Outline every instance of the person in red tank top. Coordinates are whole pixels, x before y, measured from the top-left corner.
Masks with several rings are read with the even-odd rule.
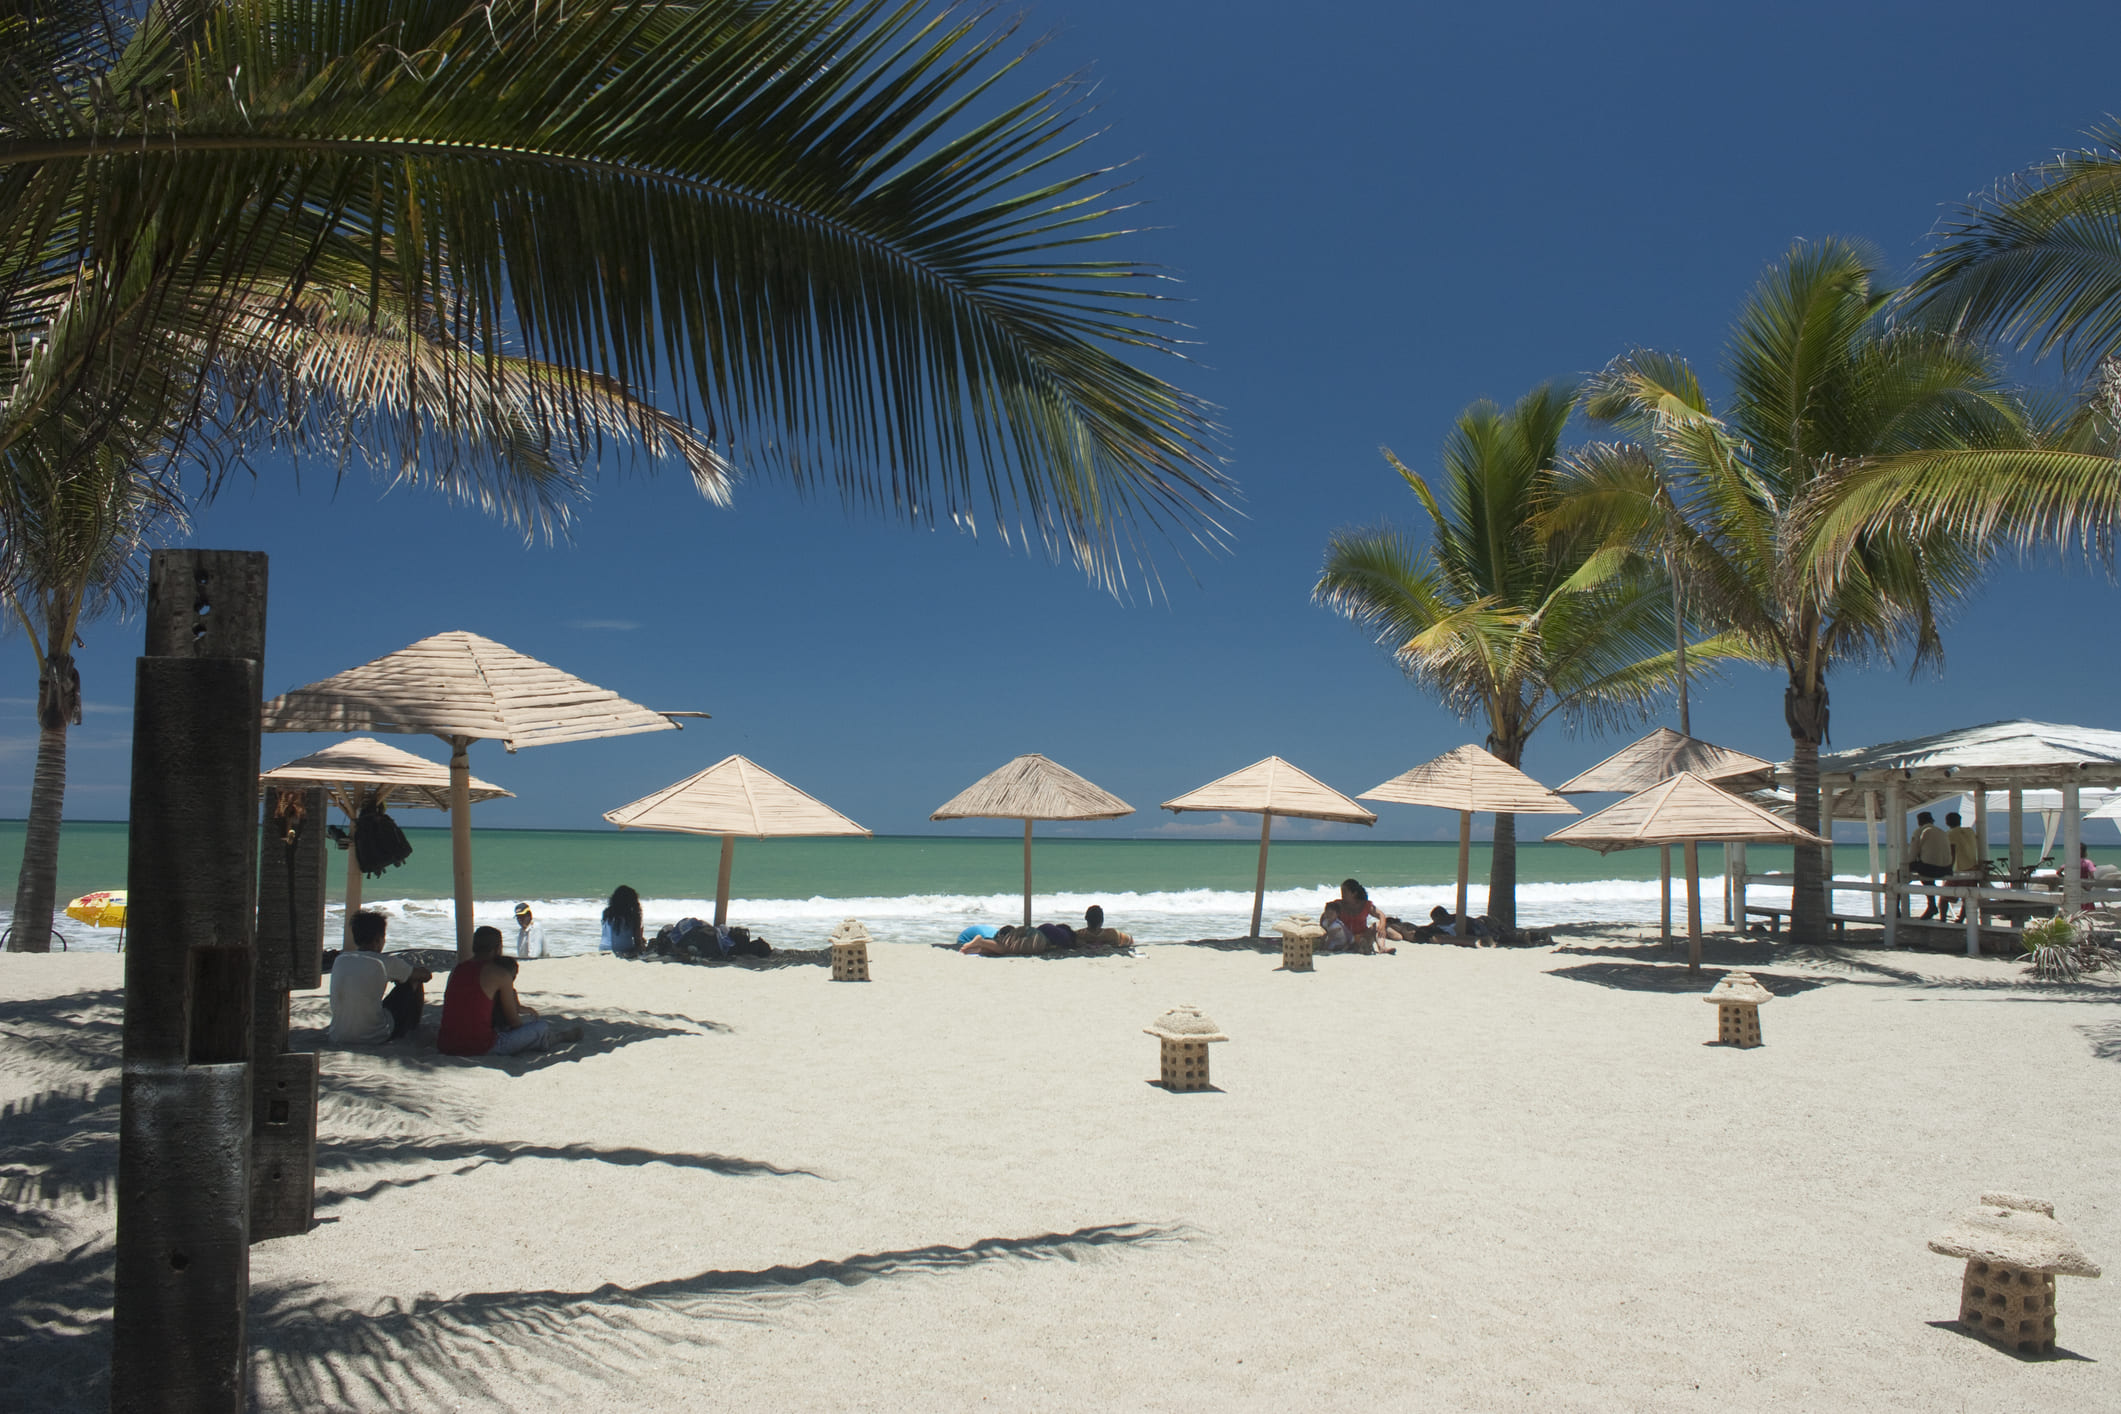
[[[548,1021],[517,999],[512,973],[498,963],[504,939],[498,929],[487,925],[474,931],[472,957],[457,964],[450,974],[445,990],[437,1044],[441,1053],[462,1056],[508,1055],[580,1039],[582,1032],[578,1026],[556,1034]]]

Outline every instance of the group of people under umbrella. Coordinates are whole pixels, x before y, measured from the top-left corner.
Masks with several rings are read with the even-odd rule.
[[[468,748],[474,740],[501,740],[505,750],[673,729],[702,712],[652,710],[479,635],[453,630],[266,702],[262,726],[268,731],[432,734],[451,745],[445,768],[362,736],[267,772],[267,785],[324,789],[355,826],[389,804],[441,808],[450,812],[458,951],[468,957],[474,923],[469,806],[512,793],[470,776]],[[1448,809],[1459,815],[1456,927],[1465,933],[1472,816],[1476,813],[1577,814],[1563,794],[1630,791],[1627,799],[1548,834],[1547,839],[1600,850],[1661,846],[1669,895],[1671,845],[1685,848],[1690,963],[1699,966],[1700,914],[1697,843],[1818,841],[1816,837],[1735,793],[1772,767],[1765,761],[1660,729],[1553,791],[1475,745],[1459,747],[1364,792],[1358,799]],[[720,838],[714,926],[726,926],[735,844],[738,838],[869,835],[868,829],[739,754],[604,815],[614,825]],[[1131,805],[1041,754],[1029,752],[984,776],[935,811],[932,820],[990,818],[1022,821],[1024,926],[1031,926],[1034,822],[1108,820],[1134,813]],[[1260,934],[1273,820],[1291,818],[1374,825],[1378,815],[1279,757],[1272,756],[1163,803],[1168,811],[1261,815],[1260,850],[1249,936]],[[360,851],[348,851],[347,916],[359,906]]]

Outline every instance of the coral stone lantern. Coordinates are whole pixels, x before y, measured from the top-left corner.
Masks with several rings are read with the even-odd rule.
[[[2096,1278],[2102,1273],[2054,1216],[2050,1201],[2004,1193],[1984,1193],[1978,1207],[1964,1214],[1927,1245],[1932,1252],[1966,1259],[1959,1319],[1963,1329],[2008,1351],[2030,1356],[2052,1355],[2055,1348],[2055,1276],[2062,1274]]]
[[[1324,935],[1324,929],[1313,920],[1297,915],[1290,915],[1274,924],[1282,939],[1282,969],[1291,972],[1313,972],[1313,957],[1317,943]]]
[[[1229,1040],[1212,1021],[1193,1005],[1179,1005],[1162,1014],[1144,1033],[1159,1037],[1161,1044],[1161,1083],[1169,1092],[1185,1092],[1211,1089],[1207,1044]]]
[[[832,981],[870,981],[867,945],[872,940],[866,928],[858,919],[848,918],[834,928],[828,938],[831,951]]]
[[[1727,974],[1703,999],[1719,1007],[1719,1043],[1740,1048],[1752,1048],[1762,1045],[1758,1011],[1758,1006],[1773,999],[1773,995],[1748,972],[1734,971]]]

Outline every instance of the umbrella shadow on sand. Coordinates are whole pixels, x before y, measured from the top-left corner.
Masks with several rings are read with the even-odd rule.
[[[624,1009],[568,1006],[566,995],[543,994],[541,1010],[559,1030],[580,1026],[580,1039],[512,1056],[450,1056],[436,1050],[440,1010],[432,1005],[417,1031],[397,1041],[369,1047],[339,1047],[330,1042],[323,1027],[297,1027],[290,1033],[290,1049],[361,1056],[392,1066],[425,1072],[481,1066],[518,1077],[563,1064],[575,1063],[618,1051],[631,1044],[677,1036],[695,1036],[729,1032],[730,1028],[721,1023],[668,1014],[637,1012]]]
[[[1705,966],[1698,972],[1689,971],[1682,961],[1661,963],[1589,962],[1548,969],[1548,975],[1619,990],[1681,994],[1706,994],[1732,969]],[[1778,998],[1798,995],[1843,979],[1790,976],[1746,969],[1764,988]]]
[[[652,954],[636,960],[647,965],[672,965],[759,971],[770,971],[793,967],[815,966],[829,968],[831,964],[830,948],[777,948],[766,957],[736,956],[716,958],[687,958]]]

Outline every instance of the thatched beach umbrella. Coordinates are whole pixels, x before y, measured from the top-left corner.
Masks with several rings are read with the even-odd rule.
[[[713,766],[629,804],[604,813],[604,818],[621,829],[636,828],[721,836],[714,923],[718,929],[726,924],[735,839],[742,837],[869,836],[872,832],[739,754],[731,755]]]
[[[1645,846],[1683,844],[1687,855],[1690,970],[1699,970],[1701,950],[1701,916],[1698,877],[1697,842],[1825,843],[1820,838],[1773,813],[1689,772],[1682,772],[1650,788],[1549,833],[1546,839],[1594,849],[1601,853]]]
[[[1455,810],[1459,815],[1459,844],[1456,903],[1458,936],[1467,934],[1471,820],[1475,811],[1520,814],[1578,814],[1576,808],[1529,776],[1477,746],[1468,743],[1364,792],[1359,799],[1420,805]]]
[[[450,743],[450,803],[458,951],[468,957],[474,920],[471,868],[469,743],[478,739],[499,739],[507,750],[678,728],[677,717],[704,717],[704,712],[656,712],[476,634],[453,630],[424,639],[394,653],[275,698],[263,706],[264,731],[413,733],[437,735]]]
[[[1262,819],[1255,897],[1248,937],[1258,938],[1260,933],[1271,826],[1275,816],[1375,825],[1376,815],[1279,757],[1273,756],[1164,803],[1162,808],[1175,812],[1259,813]]]
[[[1038,753],[1029,753],[1016,757],[971,785],[931,814],[931,820],[974,818],[1020,819],[1023,823],[1024,893],[1024,926],[1032,923],[1032,836],[1034,820],[1097,820],[1118,818],[1134,813],[1131,805]]]
[[[293,790],[322,788],[352,823],[366,805],[445,809],[449,809],[450,773],[446,766],[367,737],[346,740],[261,774],[261,786]],[[356,848],[347,848],[345,915],[350,944],[351,920],[361,905],[363,879]],[[473,777],[468,782],[470,803],[513,797],[512,792]]]
[[[1666,727],[1661,727],[1555,788],[1556,794],[1631,793],[1642,791],[1684,770],[1740,794],[1772,785],[1774,764],[1764,759],[1696,739]],[[1671,847],[1660,847],[1661,929],[1667,943],[1671,935]]]

